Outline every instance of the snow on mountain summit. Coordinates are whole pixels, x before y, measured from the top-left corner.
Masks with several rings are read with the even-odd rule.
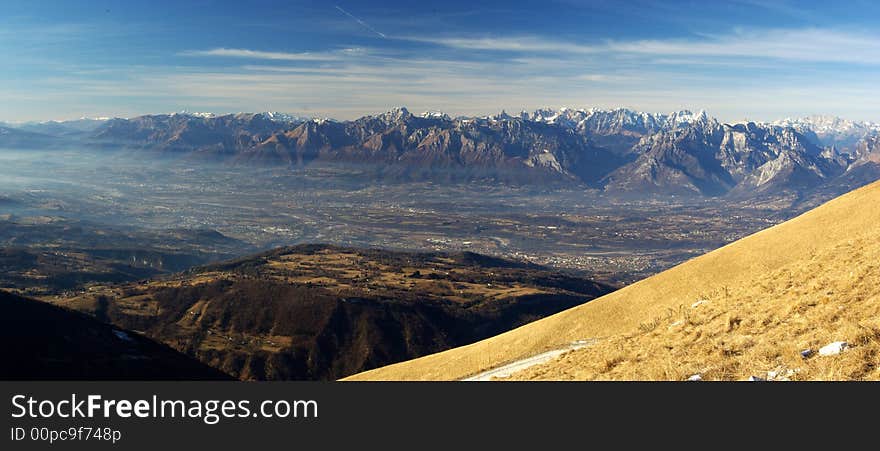
[[[573,129],[582,133],[593,133],[602,135],[622,133],[649,134],[669,130],[686,125],[701,123],[705,124],[717,122],[703,110],[699,110],[696,114],[688,109],[667,114],[648,113],[622,108],[607,110],[598,108],[582,109],[561,108],[559,109],[543,108],[530,113],[523,112],[521,116],[525,119],[549,124],[553,124]]]
[[[299,116],[287,113],[279,112],[264,112],[260,114],[265,118],[271,120],[275,122],[284,123],[292,123],[305,122],[307,119]]]
[[[211,112],[192,112],[185,110],[178,112],[172,113],[171,116],[177,116],[177,115],[194,117],[205,118],[212,118],[216,116],[216,114]]]
[[[440,111],[431,110],[423,112],[420,117],[428,119],[435,119],[450,120],[451,118],[447,114]]]
[[[853,121],[834,116],[817,115],[798,118],[787,118],[768,124],[779,126],[790,127],[810,137],[818,144],[824,146],[832,146],[844,149],[850,149],[866,138],[880,134],[880,124],[866,121]]]
[[[384,113],[374,116],[368,116],[370,117],[374,117],[383,121],[387,123],[393,123],[408,119],[413,116],[406,107],[402,106],[398,107],[395,107],[388,111]]]
[[[800,118],[787,118],[770,123],[773,125],[786,126],[796,128],[808,128],[817,133],[844,133],[862,131],[880,131],[880,124],[869,122],[847,120],[836,116],[818,115],[813,115]]]

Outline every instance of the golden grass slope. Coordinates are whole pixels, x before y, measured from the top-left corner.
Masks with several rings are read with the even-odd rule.
[[[706,380],[737,380],[753,376],[798,379],[879,379],[880,352],[880,181],[847,194],[798,217],[745,238],[581,306],[560,313],[481,342],[355,375],[350,380],[455,380],[579,340],[599,338],[598,344],[566,354],[557,360],[512,375],[514,379],[588,380],[597,379],[680,380],[699,373]],[[838,356],[801,358],[800,350],[819,347],[836,340],[848,341],[852,348]]]

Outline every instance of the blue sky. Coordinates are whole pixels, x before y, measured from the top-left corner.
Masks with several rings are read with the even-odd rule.
[[[821,2],[753,0],[731,1],[456,1],[260,1],[4,0],[0,8],[0,121],[66,119],[87,116],[123,116],[184,110],[217,112],[278,111],[346,119],[405,105],[414,111],[439,110],[452,114],[484,114],[542,107],[625,107],[654,112],[701,108],[724,120],[766,120],[819,113],[880,122],[880,33],[875,26],[880,7],[873,1]]]

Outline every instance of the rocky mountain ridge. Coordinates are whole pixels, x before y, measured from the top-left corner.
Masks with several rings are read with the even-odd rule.
[[[107,149],[126,149],[173,158],[207,160],[236,164],[300,167],[311,164],[348,164],[369,167],[380,179],[457,181],[489,178],[508,182],[544,185],[583,186],[615,195],[751,196],[779,192],[804,193],[834,182],[849,170],[865,164],[880,132],[880,125],[817,117],[768,123],[723,124],[703,111],[695,113],[687,110],[664,114],[643,113],[627,109],[544,109],[512,115],[505,112],[488,116],[455,118],[433,110],[417,116],[403,107],[353,120],[305,119],[278,113],[242,113],[223,115],[184,113],[108,119],[88,134],[86,141]]]

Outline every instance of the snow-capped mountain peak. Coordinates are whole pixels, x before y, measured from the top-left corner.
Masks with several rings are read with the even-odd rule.
[[[880,124],[869,122],[847,120],[836,116],[818,115],[813,115],[800,118],[787,118],[770,123],[774,125],[796,128],[808,128],[817,133],[841,133],[865,130],[876,131],[880,131]]]
[[[281,112],[264,112],[260,114],[261,116],[272,121],[282,123],[294,123],[305,122],[307,119],[299,116]]]
[[[769,125],[792,128],[809,137],[818,144],[824,146],[831,146],[842,149],[850,149],[862,140],[880,134],[880,124],[872,122],[847,120],[836,116],[820,115],[813,115],[800,118],[787,118],[769,123]]]
[[[216,113],[206,112],[192,112],[185,110],[178,112],[172,113],[171,116],[177,116],[177,115],[194,117],[205,118],[211,118],[216,117]]]
[[[675,128],[686,125],[701,124],[706,124],[714,121],[714,119],[709,117],[705,110],[702,109],[695,113],[689,110],[683,110],[669,114],[666,121],[669,128]]]
[[[434,119],[448,120],[452,119],[445,113],[438,111],[430,110],[422,113],[420,117],[428,119]]]
[[[386,112],[374,117],[379,119],[387,123],[393,123],[408,119],[413,116],[406,107],[400,106],[401,107],[396,107]]]

